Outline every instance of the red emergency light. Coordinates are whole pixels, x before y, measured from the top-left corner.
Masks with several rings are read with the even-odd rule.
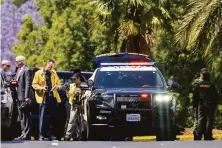
[[[132,66],[148,66],[151,65],[147,62],[130,62],[129,65]]]
[[[142,93],[140,96],[141,99],[145,101],[148,100],[149,96],[149,94],[147,93]]]

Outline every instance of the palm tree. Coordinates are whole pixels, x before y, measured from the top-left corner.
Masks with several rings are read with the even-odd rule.
[[[198,55],[202,55],[202,58],[208,62],[211,63],[219,56],[220,56],[219,52],[221,51],[222,47],[222,1],[220,0],[190,0],[190,1],[186,9],[186,12],[180,23],[180,27],[178,29],[176,36],[176,42],[180,44],[182,48],[186,48],[194,53]]]
[[[121,44],[121,48],[120,51],[125,52],[130,52],[141,53],[146,54],[152,56],[151,48],[154,42],[155,37],[154,36],[154,31],[156,27],[163,26],[169,30],[171,30],[170,21],[171,17],[170,14],[166,8],[169,7],[169,2],[166,0],[94,0],[90,3],[95,7],[95,14],[97,21],[97,25],[98,25],[97,29],[102,26],[109,30],[110,34],[113,38],[113,41],[115,45],[116,51],[118,51],[118,44]]]

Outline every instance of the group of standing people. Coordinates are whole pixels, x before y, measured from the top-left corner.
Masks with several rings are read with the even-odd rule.
[[[15,138],[15,140],[30,140],[31,138],[32,123],[31,112],[29,108],[32,100],[34,97],[39,105],[39,140],[60,140],[61,136],[61,133],[59,133],[59,107],[61,103],[61,96],[68,98],[71,107],[70,112],[70,116],[67,127],[67,131],[63,131],[65,134],[65,140],[68,140],[72,138],[76,140],[81,140],[80,117],[82,103],[76,103],[81,97],[83,93],[80,88],[81,79],[82,77],[81,73],[75,73],[72,77],[72,83],[64,86],[60,86],[60,80],[55,70],[54,71],[55,64],[55,60],[48,60],[44,68],[39,70],[35,74],[33,79],[31,75],[31,71],[25,62],[25,56],[17,56],[15,61],[16,67],[14,78],[19,83],[16,89],[17,95],[18,114],[21,127],[21,133],[19,137]],[[1,77],[5,78],[7,74],[6,74],[10,66],[10,61],[4,60],[3,59],[2,63]],[[58,93],[62,91],[64,95]],[[64,127],[66,126],[64,122]]]

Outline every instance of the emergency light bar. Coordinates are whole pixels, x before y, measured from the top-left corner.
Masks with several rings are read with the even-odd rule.
[[[101,66],[150,66],[154,65],[155,62],[132,62],[128,63],[101,63]]]
[[[132,53],[113,53],[115,54],[110,54],[100,55],[93,58],[95,68],[107,66],[152,66],[154,64],[152,59],[148,57],[148,55]]]

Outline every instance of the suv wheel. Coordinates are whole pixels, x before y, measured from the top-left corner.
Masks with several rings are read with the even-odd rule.
[[[177,138],[176,137],[175,129],[172,125],[171,128],[167,129],[168,128],[158,129],[156,135],[156,140],[159,141],[173,141]]]

